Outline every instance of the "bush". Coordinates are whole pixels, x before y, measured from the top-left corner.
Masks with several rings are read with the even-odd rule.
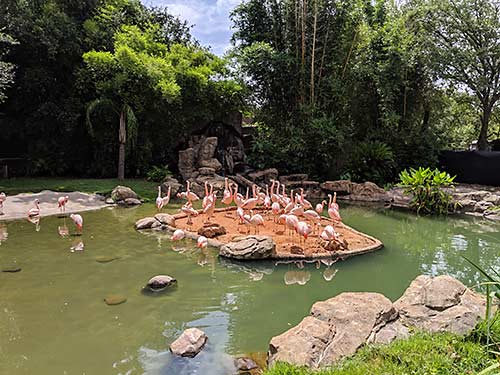
[[[437,169],[423,168],[421,167],[417,170],[412,168],[408,171],[404,170],[399,174],[400,181],[399,186],[404,187],[404,195],[411,195],[412,199],[410,203],[410,207],[416,210],[418,213],[443,215],[448,213],[453,207],[451,194],[443,190],[443,188],[453,186],[454,177],[445,172],[441,172]]]
[[[147,180],[150,181],[157,182],[161,182],[167,177],[172,175],[172,174],[167,167],[163,167],[153,166],[147,173]]]
[[[352,180],[360,182],[369,181],[377,183],[379,185],[383,185],[393,177],[395,165],[393,150],[385,143],[378,141],[372,142],[364,142],[360,144],[355,148],[351,157],[348,169],[345,173],[349,174]]]

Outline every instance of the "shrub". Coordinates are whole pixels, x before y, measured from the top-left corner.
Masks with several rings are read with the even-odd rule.
[[[350,159],[349,167],[347,172],[353,180],[361,182],[367,181],[371,181],[376,183],[382,185],[392,178],[393,176],[395,165],[393,150],[385,143],[378,141],[371,142],[364,142],[355,147]]]
[[[441,172],[437,169],[423,168],[421,167],[417,169],[410,168],[409,173],[406,169],[399,174],[400,181],[399,186],[404,187],[404,195],[411,195],[412,199],[410,203],[410,207],[416,210],[418,213],[443,215],[448,213],[450,209],[454,209],[452,202],[452,195],[442,189],[453,186],[454,177],[445,172]]]
[[[163,167],[153,166],[147,173],[147,180],[149,181],[158,182],[162,182],[166,177],[171,176],[171,173],[167,167]]]

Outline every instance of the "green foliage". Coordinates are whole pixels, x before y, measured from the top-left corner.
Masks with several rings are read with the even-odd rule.
[[[393,175],[395,166],[394,156],[391,148],[387,145],[379,141],[372,142],[364,142],[356,146],[351,156],[348,171],[350,178],[355,181],[371,181],[383,186],[385,181],[390,181]]]
[[[171,176],[171,173],[167,167],[165,167],[153,166],[146,174],[148,182],[149,181],[158,182],[162,182],[166,177]]]
[[[496,363],[495,358],[489,354],[487,348],[478,343],[450,334],[441,333],[437,334],[417,333],[405,340],[398,340],[388,345],[382,346],[369,345],[361,348],[357,353],[328,369],[316,371],[281,363],[266,371],[264,375],[359,375],[414,374],[430,374],[451,375],[474,374]]]
[[[404,187],[404,194],[411,196],[410,208],[416,209],[417,213],[445,215],[452,208],[452,195],[444,190],[444,188],[453,186],[454,177],[445,172],[441,172],[437,169],[424,168],[420,167],[417,169],[403,170],[399,176],[400,181],[399,186]]]

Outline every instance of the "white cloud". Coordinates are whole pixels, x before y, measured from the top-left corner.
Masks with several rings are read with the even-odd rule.
[[[231,22],[229,19],[229,15],[234,8],[241,3],[241,0],[142,0],[145,5],[166,6],[171,13],[193,25],[192,34],[204,45],[210,45],[214,53],[221,55],[229,48],[232,34],[231,27]]]

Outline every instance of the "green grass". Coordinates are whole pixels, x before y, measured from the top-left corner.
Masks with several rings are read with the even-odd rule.
[[[158,183],[148,181],[141,179],[128,179],[121,181],[114,179],[82,179],[60,178],[12,178],[10,179],[0,179],[0,192],[4,192],[8,195],[12,195],[20,193],[35,193],[44,190],[51,190],[61,192],[79,191],[89,193],[97,193],[107,195],[118,185],[123,185],[131,188],[142,198],[146,200],[154,200],[157,194],[157,189]]]
[[[389,345],[381,346],[366,346],[361,349],[352,357],[342,361],[337,365],[329,369],[316,372],[303,368],[281,363],[266,371],[263,375],[377,375],[452,375],[475,374],[498,362],[492,353],[484,346],[470,338],[463,338],[447,333],[434,334],[418,333],[408,339],[396,341]]]

